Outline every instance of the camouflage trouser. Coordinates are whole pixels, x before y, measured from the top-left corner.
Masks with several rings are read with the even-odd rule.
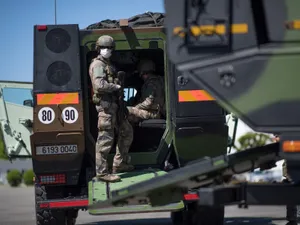
[[[101,107],[97,107],[98,113],[98,136],[96,144],[96,166],[98,175],[103,175],[108,174],[108,170],[107,159],[112,147],[114,143],[115,131],[117,131],[117,141],[116,153],[113,162],[113,166],[118,166],[122,163],[128,163],[128,152],[132,142],[133,138],[133,130],[131,124],[126,120],[122,121],[121,124],[117,124],[117,105],[113,103],[109,108],[104,109]]]
[[[287,205],[286,208],[286,219],[289,221],[297,221],[300,216],[300,206],[292,205]],[[292,181],[288,174],[286,161],[285,160],[282,166],[282,171],[283,175],[286,179],[286,182],[290,182]]]
[[[129,115],[128,116],[128,120],[131,122],[139,122],[140,120],[155,119],[159,119],[160,117],[159,113],[150,112],[146,110],[139,109],[135,107],[127,107]]]

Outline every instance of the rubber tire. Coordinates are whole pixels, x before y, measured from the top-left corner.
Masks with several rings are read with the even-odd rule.
[[[175,225],[183,225],[183,219],[184,215],[183,215],[185,211],[178,211],[174,212],[171,212],[171,216],[172,224]]]
[[[181,211],[171,212],[171,216],[172,224],[175,225],[222,225],[224,222],[224,215],[225,211],[223,206],[219,207],[207,207],[201,206],[191,205],[186,209]]]
[[[184,209],[180,211],[171,212],[171,218],[173,225],[193,225],[193,218],[195,214],[195,210],[197,206],[197,203],[195,202],[191,203],[186,204],[185,209]]]
[[[182,211],[171,212],[171,216],[172,224],[175,225],[193,225],[191,224],[192,222],[192,218],[188,215],[192,212],[186,210],[182,210]]]
[[[194,222],[193,220],[193,225],[220,225],[224,224],[224,220],[225,210],[224,206],[214,207],[200,206],[202,207],[198,207],[196,212],[194,216],[193,215]]]
[[[49,210],[39,209],[36,203],[36,225],[75,225],[78,214],[78,210]],[[39,187],[35,186],[35,203],[38,201],[47,200],[47,195],[44,187]]]

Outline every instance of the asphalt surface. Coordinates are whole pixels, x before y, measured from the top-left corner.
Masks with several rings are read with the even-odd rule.
[[[34,202],[33,188],[27,188],[23,187],[19,188],[11,188],[7,186],[0,186],[0,225],[35,225]],[[239,209],[235,206],[226,207],[225,224],[232,225],[236,225],[240,224],[245,225],[284,225],[286,222],[284,218],[285,214],[285,207],[251,207],[248,209]],[[100,216],[92,216],[85,212],[81,211],[76,224],[81,225],[171,225],[170,217],[169,213],[133,214]]]

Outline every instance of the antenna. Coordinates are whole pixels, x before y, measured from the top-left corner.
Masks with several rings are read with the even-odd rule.
[[[54,0],[54,9],[55,13],[54,17],[55,21],[55,26],[57,23],[57,18],[56,14],[57,16],[56,5],[56,0]]]

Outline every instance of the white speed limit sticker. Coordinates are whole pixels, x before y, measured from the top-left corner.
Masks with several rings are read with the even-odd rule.
[[[49,107],[44,107],[40,109],[38,113],[38,118],[41,123],[45,124],[49,124],[53,122],[55,118],[55,114],[54,110]]]
[[[79,116],[78,111],[73,107],[66,107],[62,112],[62,118],[65,123],[67,123],[71,124],[77,121],[77,120]]]

